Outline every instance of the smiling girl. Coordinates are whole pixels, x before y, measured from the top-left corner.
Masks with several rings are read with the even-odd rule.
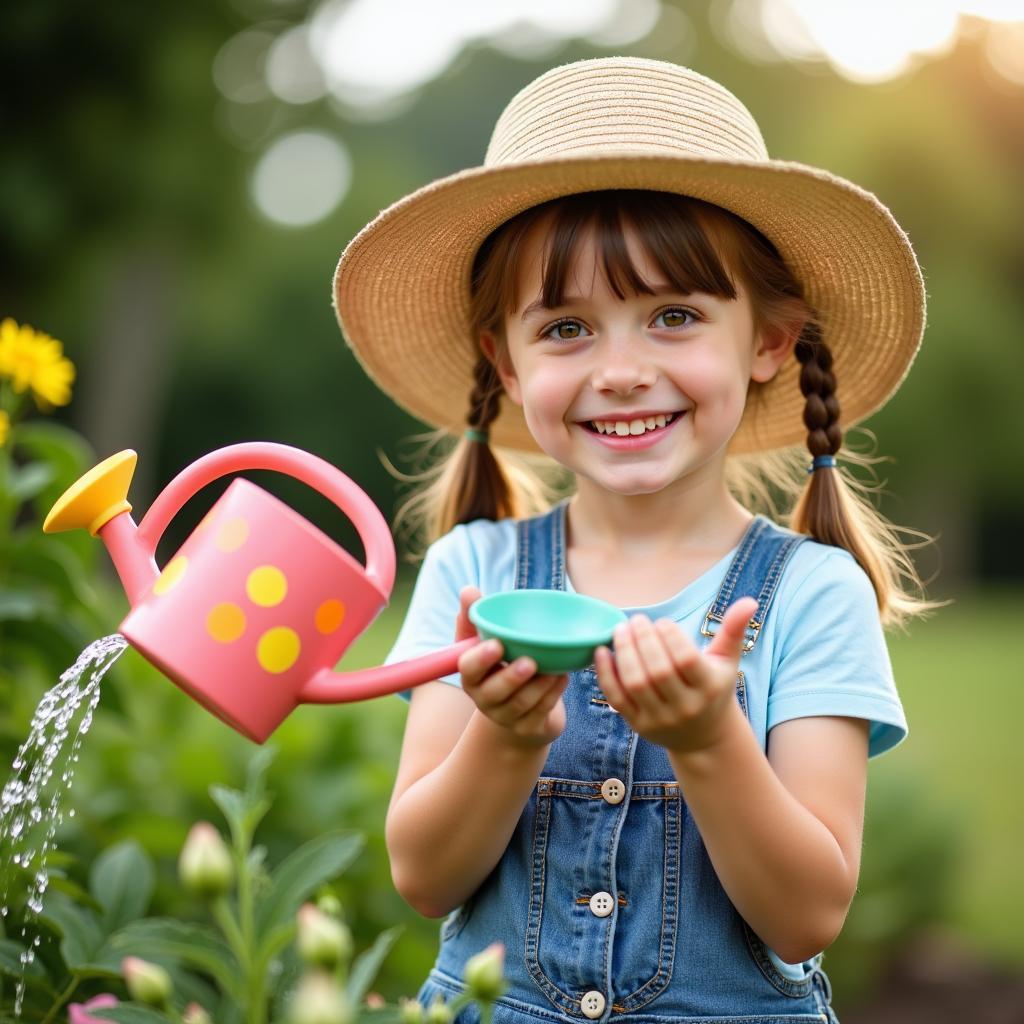
[[[418,996],[423,1003],[460,996],[467,959],[496,941],[505,945],[507,990],[495,1004],[494,1021],[835,1021],[822,952],[838,936],[857,887],[868,763],[908,734],[881,630],[929,608],[896,532],[857,493],[835,456],[844,454],[842,428],[883,405],[907,372],[923,333],[925,292],[909,240],[874,196],[817,168],[769,159],[751,114],[722,86],[684,67],[634,58],[604,58],[553,68],[514,97],[497,122],[484,165],[432,183],[384,211],[344,251],[336,277],[336,307],[348,341],[371,376],[402,406],[443,431],[466,435],[411,507],[431,540],[390,664],[474,635],[467,609],[480,595],[516,588],[555,588],[603,598],[629,615],[585,671],[545,676],[529,658],[504,663],[500,642],[482,642],[461,655],[458,673],[402,694],[411,704],[385,832],[397,891],[423,915],[445,918],[437,959]],[[574,482],[568,496],[554,502],[528,468],[540,453]],[[800,493],[783,526],[752,509],[760,493]],[[480,1018],[470,1003],[458,1023]]]

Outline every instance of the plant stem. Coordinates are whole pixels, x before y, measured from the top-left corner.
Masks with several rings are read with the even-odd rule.
[[[56,1000],[46,1016],[42,1019],[41,1024],[48,1024],[55,1019],[57,1013],[71,997],[80,980],[78,977],[72,976],[71,980],[63,992],[59,994]]]

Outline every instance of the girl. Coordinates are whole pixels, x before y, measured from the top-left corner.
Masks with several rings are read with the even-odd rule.
[[[925,321],[922,279],[907,237],[875,197],[823,170],[768,159],[756,122],[729,91],[687,68],[618,56],[555,67],[515,95],[497,122],[484,165],[432,183],[383,211],[344,251],[334,283],[339,322],[364,368],[401,406],[447,433],[470,429],[434,482],[412,505],[431,539],[390,664],[475,634],[466,610],[482,594],[514,588],[556,588],[593,595],[622,607],[630,618],[584,672],[540,675],[530,658],[505,664],[499,642],[480,643],[462,655],[457,673],[402,694],[412,702],[385,831],[396,889],[421,914],[445,918],[437,960],[418,997],[426,1004],[459,996],[466,960],[495,941],[505,944],[507,991],[496,1002],[493,1021],[835,1021],[821,953],[838,935],[857,886],[867,760],[898,744],[907,732],[881,629],[927,609],[906,551],[836,462],[845,423],[868,416],[896,390],[917,351]],[[785,497],[798,444],[800,495],[785,528],[750,510],[756,498]],[[537,472],[539,450],[575,484],[562,499]],[[480,1018],[471,1002],[458,1022]]]

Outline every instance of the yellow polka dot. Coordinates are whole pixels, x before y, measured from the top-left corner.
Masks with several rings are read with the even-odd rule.
[[[227,602],[218,604],[209,612],[206,622],[206,627],[209,634],[214,640],[223,643],[229,643],[238,639],[244,632],[246,625],[246,618],[244,612],[234,603]]]
[[[153,593],[159,595],[165,594],[178,584],[186,572],[188,561],[187,556],[177,556],[166,565],[153,587]]]
[[[284,598],[287,592],[287,579],[281,570],[274,566],[265,565],[252,570],[246,581],[246,591],[249,597],[254,603],[263,607],[272,607],[280,603]]]
[[[266,671],[276,674],[284,672],[291,668],[299,657],[301,646],[298,634],[288,627],[274,627],[260,637],[257,647],[257,656],[259,663]]]
[[[325,635],[335,632],[340,626],[343,620],[345,612],[345,605],[338,599],[329,599],[321,604],[318,608],[315,615],[315,624],[318,631]]]
[[[242,517],[235,517],[224,522],[219,529],[216,540],[216,545],[222,552],[231,552],[240,548],[246,541],[249,535],[249,528],[247,522]]]

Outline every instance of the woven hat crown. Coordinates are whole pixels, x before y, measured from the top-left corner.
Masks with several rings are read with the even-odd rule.
[[[513,97],[497,120],[483,164],[490,167],[534,160],[591,155],[595,152],[757,160],[769,159],[761,131],[747,108],[726,88],[689,68],[641,58],[618,58],[612,66],[607,59],[584,60],[556,68],[541,75]]]

